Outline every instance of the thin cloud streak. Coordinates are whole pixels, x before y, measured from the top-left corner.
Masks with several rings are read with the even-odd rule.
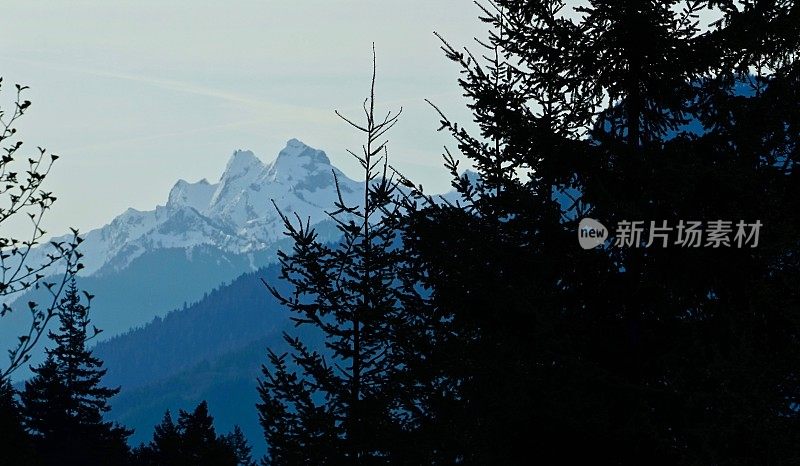
[[[149,76],[107,71],[81,67],[68,66],[33,60],[4,56],[0,56],[0,60],[8,60],[58,71],[77,73],[106,78],[122,80],[144,84],[162,89],[214,98],[237,104],[243,105],[253,109],[264,111],[290,113],[306,118],[313,117],[318,121],[328,120],[329,111],[318,108],[264,101],[250,96],[183,81]]]

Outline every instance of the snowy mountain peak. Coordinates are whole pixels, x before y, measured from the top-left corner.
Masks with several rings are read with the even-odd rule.
[[[210,208],[222,208],[234,200],[251,185],[256,181],[266,168],[264,164],[251,151],[237,150],[233,154],[229,160],[218,184],[214,185],[215,189],[210,201]]]
[[[333,168],[325,152],[308,146],[296,139],[291,139],[273,162],[267,168],[265,178],[268,182],[294,186],[299,189],[313,190],[317,188],[331,185],[333,181],[333,176],[331,172]]]
[[[324,151],[312,148],[295,138],[288,140],[285,148],[279,152],[278,156],[274,164],[281,163],[298,163],[305,165],[310,163],[319,164],[330,165],[330,161]]]
[[[216,185],[211,185],[205,178],[195,183],[190,183],[182,179],[174,185],[169,194],[167,203],[167,207],[177,208],[187,206],[201,212],[206,209],[216,189]]]
[[[245,174],[259,171],[264,168],[264,164],[256,157],[252,151],[246,150],[238,150],[233,153],[228,162],[220,181],[223,181],[238,178]]]
[[[363,195],[363,187],[332,166],[324,152],[308,146],[292,138],[271,164],[264,164],[252,151],[240,150],[233,152],[218,183],[213,184],[204,179],[196,182],[178,180],[170,190],[166,204],[149,211],[129,209],[101,228],[83,234],[84,275],[123,269],[144,254],[161,249],[178,248],[189,250],[200,245],[216,248],[228,254],[247,254],[266,249],[283,236],[283,224],[277,210],[289,214],[296,212],[313,224],[329,218],[326,212],[338,199],[333,172],[339,180],[343,196],[348,203],[356,203]],[[48,248],[37,248],[36,252],[44,261]]]

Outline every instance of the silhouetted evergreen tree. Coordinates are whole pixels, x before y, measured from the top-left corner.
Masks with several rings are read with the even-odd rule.
[[[161,423],[155,427],[153,439],[148,445],[142,445],[134,450],[134,464],[142,466],[235,466],[248,463],[240,463],[242,453],[249,453],[249,448],[240,431],[222,436],[218,436],[213,425],[213,417],[209,414],[207,404],[204,400],[191,413],[180,409],[177,425],[173,420],[171,414],[167,410]],[[233,442],[234,437],[238,443]]]
[[[346,205],[341,195],[331,215],[343,235],[340,243],[332,246],[318,241],[314,229],[300,221],[297,225],[282,213],[287,233],[295,242],[291,253],[279,253],[283,279],[293,287],[294,293],[288,296],[269,285],[271,291],[294,315],[293,319],[298,326],[313,327],[324,345],[313,345],[296,337],[284,335],[293,351],[281,355],[269,352],[269,365],[263,368],[264,378],[258,383],[262,402],[257,405],[269,450],[265,465],[337,465],[398,464],[397,456],[403,448],[400,439],[405,424],[406,402],[394,381],[403,369],[396,343],[407,331],[408,317],[407,306],[420,299],[418,293],[404,278],[405,262],[396,226],[399,210],[393,199],[398,195],[398,182],[390,173],[383,136],[398,120],[390,111],[383,119],[375,115],[374,68],[371,93],[364,103],[365,123],[354,123],[342,117],[367,137],[360,154],[354,153],[365,173],[365,196],[360,206]]]
[[[247,441],[240,427],[238,425],[234,427],[234,431],[224,437],[226,443],[231,447],[235,454],[239,466],[255,466],[255,463],[252,458],[252,448]]]
[[[105,373],[101,362],[86,347],[87,340],[100,332],[94,327],[92,336],[86,335],[89,325],[88,306],[83,304],[73,279],[59,305],[58,312],[60,323],[59,332],[50,332],[50,338],[56,346],[47,350],[47,358],[40,366],[33,368],[34,377],[25,383],[25,388],[21,395],[25,424],[32,437],[35,448],[47,465],[118,465],[127,462],[128,449],[126,441],[131,432],[120,426],[103,420],[103,414],[109,410],[108,400],[119,392],[119,388],[113,389],[102,386],[102,378]]]
[[[181,446],[184,459],[189,464],[214,466],[228,464],[237,465],[235,453],[224,437],[218,437],[213,425],[213,420],[208,411],[207,403],[203,401],[191,413],[181,410],[178,422],[178,430],[181,434]]]
[[[152,441],[147,445],[141,445],[133,450],[134,464],[145,466],[146,465],[174,465],[181,464],[181,436],[172,418],[171,413],[166,411],[161,423],[155,426]]]
[[[498,0],[487,7],[482,18],[494,27],[479,56],[444,43],[444,52],[462,68],[461,83],[480,133],[475,135],[442,116],[442,128],[452,133],[464,158],[477,169],[477,177],[459,173],[457,156],[445,156],[462,200],[459,206],[425,203],[406,222],[405,246],[426,265],[432,304],[450,319],[416,372],[422,387],[446,379],[444,397],[433,397],[425,410],[436,422],[424,426],[452,461],[461,464],[795,464],[798,460],[798,363],[800,358],[798,300],[798,121],[800,10],[792,1],[590,2],[573,15],[562,1],[525,2]],[[666,221],[760,220],[764,226],[758,248],[607,247],[583,252],[576,242],[577,221],[586,214],[611,226],[623,220]],[[700,12],[722,18],[706,30],[697,23]]]

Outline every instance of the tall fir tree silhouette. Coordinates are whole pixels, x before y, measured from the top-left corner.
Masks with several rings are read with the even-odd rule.
[[[36,449],[46,465],[102,465],[123,464],[127,461],[128,449],[126,441],[131,432],[111,422],[104,421],[103,414],[110,409],[108,400],[119,392],[119,388],[107,388],[102,385],[102,378],[106,372],[102,367],[102,362],[86,348],[86,341],[100,332],[95,328],[89,329],[89,306],[83,303],[73,278],[58,306],[60,325],[58,331],[49,335],[56,347],[47,350],[47,357],[44,363],[32,369],[34,377],[25,383],[25,387],[21,394],[25,424],[32,437]],[[86,299],[90,302],[91,296],[87,294]]]
[[[188,465],[208,466],[237,465],[237,460],[235,453],[224,437],[218,437],[213,424],[213,419],[209,413],[207,404],[204,400],[191,413],[181,410],[179,416],[177,427],[181,435],[181,445],[184,463]]]
[[[277,465],[313,464],[320,465],[397,464],[396,457],[403,426],[404,401],[395,382],[403,369],[397,342],[409,329],[408,308],[421,299],[404,275],[406,265],[396,223],[400,215],[395,199],[399,192],[399,180],[388,166],[385,134],[396,122],[400,112],[379,117],[375,111],[375,71],[374,67],[370,95],[364,102],[365,123],[356,123],[339,115],[366,137],[360,153],[352,152],[364,171],[364,198],[360,205],[346,205],[341,195],[330,215],[342,233],[340,243],[332,245],[320,243],[314,229],[297,217],[297,223],[281,212],[288,235],[294,243],[291,253],[280,252],[281,278],[292,286],[294,294],[286,296],[271,285],[267,285],[280,302],[292,312],[294,322],[305,329],[306,340],[284,334],[291,349],[289,353],[277,354],[269,350],[269,364],[263,368],[264,377],[259,383],[261,402],[258,407],[269,450],[264,464]]]
[[[134,464],[141,465],[177,465],[182,464],[181,439],[181,435],[173,419],[171,414],[168,410],[164,415],[160,424],[156,425],[154,429],[153,438],[148,445],[143,445],[133,450]]]
[[[176,424],[168,410],[165,414],[161,423],[155,427],[153,438],[149,444],[138,447],[133,453],[133,464],[140,466],[251,466],[252,462],[249,457],[250,448],[239,429],[235,429],[232,433],[225,435],[217,435],[207,403],[203,401],[191,412],[180,410]]]
[[[800,358],[798,304],[798,181],[799,9],[794,2],[589,1],[574,11],[563,1],[522,2],[499,0],[486,4],[481,18],[493,27],[479,54],[443,43],[444,54],[461,67],[460,81],[479,131],[471,132],[441,114],[442,130],[452,133],[461,155],[444,154],[461,199],[457,205],[437,204],[418,191],[419,209],[409,205],[405,247],[425,265],[431,305],[449,318],[417,375],[421,387],[446,379],[445,390],[426,407],[436,421],[424,428],[458,464],[602,463],[613,464],[793,464],[798,462],[798,362]],[[612,226],[623,220],[666,221],[674,227],[681,221],[758,220],[764,225],[758,247],[611,246],[585,251],[577,246],[577,223],[585,215]],[[474,176],[460,172],[459,160],[466,160],[478,171]],[[720,18],[706,28],[700,22],[700,16]]]
[[[234,452],[237,462],[237,466],[255,466],[255,463],[252,458],[252,448],[249,444],[243,432],[237,424],[233,431],[225,436],[224,437],[225,441]]]

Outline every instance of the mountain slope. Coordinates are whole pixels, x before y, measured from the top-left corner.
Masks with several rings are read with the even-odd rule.
[[[257,272],[244,274],[229,284],[212,291],[198,302],[155,319],[146,325],[97,344],[94,348],[95,354],[105,361],[108,372],[104,381],[111,385],[121,385],[127,389],[131,389],[155,382],[191,367],[204,360],[215,358],[224,353],[236,350],[258,339],[274,335],[280,335],[289,322],[285,311],[280,308],[263,284],[261,278],[282,287],[277,278],[279,272],[278,265],[271,265]]]
[[[284,292],[289,290],[278,278],[281,268],[275,263],[256,272],[244,274],[229,284],[214,290],[197,303],[172,312],[163,318],[158,317],[146,325],[97,344],[92,351],[103,360],[108,371],[104,379],[106,386],[122,386],[122,392],[112,400],[112,410],[107,417],[136,430],[130,442],[137,444],[151,438],[153,428],[166,410],[189,409],[204,399],[208,401],[220,431],[230,430],[234,424],[240,425],[258,453],[262,455],[264,447],[255,409],[257,398],[256,386],[260,365],[267,361],[267,347],[281,353],[288,348],[282,336],[284,330],[301,337],[313,346],[318,339],[311,328],[295,328],[286,309],[280,306],[262,283],[262,278]]]
[[[136,430],[129,441],[133,446],[152,439],[154,426],[160,422],[166,409],[174,413],[181,409],[190,410],[203,400],[208,402],[210,411],[214,417],[217,431],[224,432],[231,431],[234,425],[239,425],[253,448],[254,457],[263,456],[266,448],[255,405],[259,400],[257,392],[257,378],[260,374],[260,366],[266,362],[266,347],[275,347],[281,343],[271,337],[252,342],[248,345],[210,360],[205,360],[192,367],[156,383],[129,390],[124,390],[111,400],[112,410],[106,417]]]

